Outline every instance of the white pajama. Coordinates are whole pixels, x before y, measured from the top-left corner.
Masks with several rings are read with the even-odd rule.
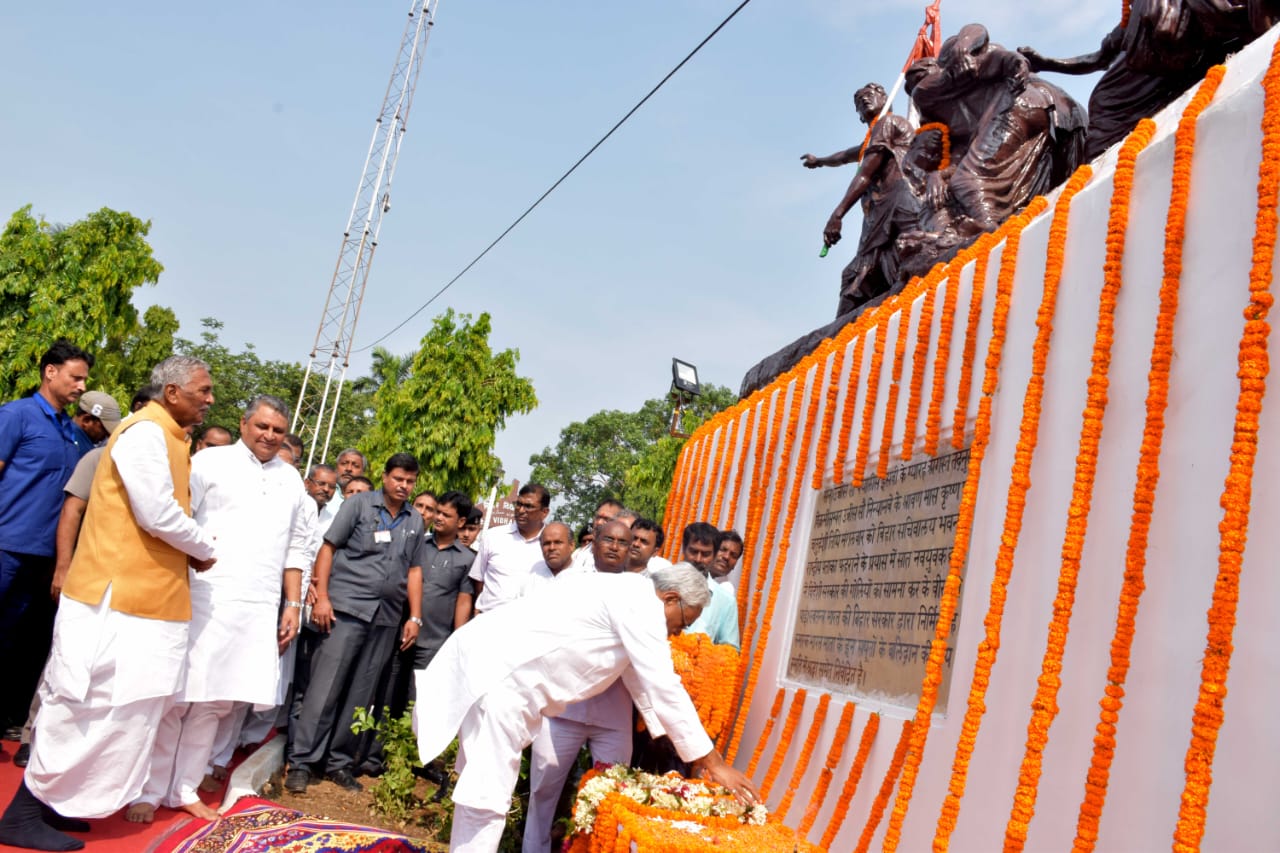
[[[210,756],[213,752],[220,722],[232,714],[235,703],[228,701],[177,704],[165,715],[158,732],[146,785],[136,801],[177,808],[200,801],[198,788],[204,778]]]
[[[550,834],[557,806],[567,779],[583,746],[589,743],[593,763],[629,764],[633,752],[629,696],[625,724],[620,727],[585,723],[560,717],[544,717],[541,729],[533,740],[530,773],[530,796],[521,853],[549,853],[551,847]]]

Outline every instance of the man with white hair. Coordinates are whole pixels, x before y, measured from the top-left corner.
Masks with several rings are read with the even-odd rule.
[[[264,394],[251,400],[240,423],[240,439],[230,446],[210,448],[193,458],[191,479],[192,513],[198,523],[217,538],[221,560],[218,571],[191,578],[192,615],[185,684],[178,702],[161,721],[147,783],[128,815],[131,821],[150,822],[157,805],[179,808],[203,819],[216,819],[217,814],[200,800],[198,789],[212,754],[220,722],[229,719],[237,730],[249,705],[256,710],[273,710],[279,701],[280,659],[297,635],[301,611],[303,570],[313,559],[314,501],[307,495],[296,469],[277,455],[290,423],[288,407],[281,399]]]
[[[82,822],[69,823],[61,816],[106,817],[137,797],[145,781],[156,730],[181,686],[191,608],[188,566],[202,572],[214,565],[215,539],[190,516],[188,428],[200,423],[214,399],[208,365],[190,356],[174,356],[158,364],[151,376],[161,395],[115,429],[94,477],[78,546],[64,585],[32,743],[30,763],[21,784],[0,821],[0,844],[42,850],[76,850],[85,845],[58,829],[88,830]]]
[[[428,668],[418,673],[418,695],[439,697],[439,701],[415,705],[414,718],[421,760],[434,760],[457,735],[460,740],[451,851],[497,851],[520,764],[522,750],[530,744],[544,717],[561,713],[567,704],[595,696],[621,678],[653,733],[669,735],[679,754],[701,773],[753,804],[758,798],[748,778],[723,760],[702,727],[694,706],[673,668],[668,637],[683,631],[710,599],[702,574],[689,567],[672,567],[647,578],[637,574],[574,573],[468,623],[449,637]]]

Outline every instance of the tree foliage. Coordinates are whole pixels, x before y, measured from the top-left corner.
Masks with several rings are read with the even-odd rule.
[[[532,480],[548,486],[557,501],[557,515],[575,527],[591,518],[597,505],[605,499],[618,500],[641,515],[658,520],[662,518],[677,458],[685,440],[669,435],[670,401],[664,397],[647,400],[637,412],[603,410],[563,428],[558,443],[530,457]],[[688,432],[714,414],[735,403],[738,396],[723,386],[705,385],[702,394],[685,410],[684,427]]]
[[[141,374],[149,370],[146,360],[170,346],[177,324],[172,312],[162,308],[150,309],[142,322],[130,298],[136,288],[145,283],[155,283],[163,269],[145,238],[151,225],[127,213],[104,208],[70,225],[56,226],[33,216],[29,205],[15,212],[0,234],[0,399],[10,399],[29,390],[40,381],[34,367],[53,340],[64,337],[95,355],[101,361],[89,378],[91,386],[108,391],[126,404]]]
[[[437,317],[405,370],[404,361],[383,350],[375,356],[374,423],[361,445],[376,472],[392,453],[411,452],[420,462],[419,486],[434,490],[457,489],[474,496],[483,494],[495,480],[500,461],[493,454],[495,434],[510,415],[532,411],[537,402],[532,382],[516,373],[519,351],[510,349],[495,353],[489,348],[490,316],[485,312],[473,320],[470,314],[455,314],[452,309]]]

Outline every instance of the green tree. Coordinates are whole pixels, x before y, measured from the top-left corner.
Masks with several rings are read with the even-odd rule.
[[[145,238],[151,226],[129,213],[104,208],[71,225],[57,226],[32,216],[30,205],[15,212],[0,234],[0,399],[9,399],[30,389],[39,381],[33,368],[46,348],[57,338],[65,338],[104,359],[103,381],[91,373],[90,384],[126,398],[136,389],[128,385],[151,366],[131,363],[150,358],[167,334],[172,337],[172,313],[163,308],[149,313],[147,325],[141,324],[130,297],[139,285],[155,283],[163,269]]]
[[[175,341],[176,352],[197,357],[208,363],[214,382],[215,402],[206,417],[204,424],[222,426],[237,434],[241,416],[248,402],[258,394],[271,394],[279,397],[292,407],[299,396],[304,369],[298,362],[262,359],[252,343],[246,343],[241,351],[234,351],[219,340],[224,323],[210,317],[202,318],[203,331],[198,342],[180,338]],[[367,379],[345,382],[330,446],[332,456],[342,448],[358,445],[372,421],[372,396]]]
[[[530,457],[531,479],[547,486],[558,501],[557,515],[576,527],[591,518],[597,505],[605,499],[615,499],[644,516],[661,520],[676,461],[685,440],[669,435],[670,401],[664,397],[647,400],[636,413],[605,409],[592,415],[584,421],[571,423],[561,431],[558,443]],[[709,417],[735,403],[738,397],[724,386],[705,385],[702,394],[685,410],[684,427],[689,432]]]
[[[500,463],[493,453],[495,434],[511,414],[531,412],[538,402],[531,381],[517,374],[518,351],[509,349],[494,354],[489,345],[490,315],[483,313],[473,320],[470,314],[455,314],[451,309],[436,318],[405,371],[404,362],[383,349],[375,359],[374,423],[360,447],[368,454],[375,472],[393,452],[411,452],[420,463],[419,486],[433,490],[456,489],[472,495],[482,495],[494,481]]]

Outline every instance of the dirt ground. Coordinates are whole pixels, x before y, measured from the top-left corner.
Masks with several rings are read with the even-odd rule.
[[[358,780],[365,789],[362,793],[350,792],[329,781],[312,782],[305,795],[295,795],[283,789],[282,774],[276,774],[264,789],[263,796],[286,807],[317,816],[374,827],[405,835],[434,853],[448,850],[447,837],[439,837],[443,819],[447,813],[446,807],[433,802],[437,786],[425,780],[418,780],[416,792],[424,805],[416,820],[399,821],[388,818],[374,811],[372,796],[367,790],[376,780],[363,776]]]

